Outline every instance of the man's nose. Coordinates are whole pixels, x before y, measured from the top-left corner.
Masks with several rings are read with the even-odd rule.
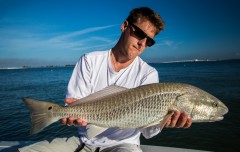
[[[146,46],[146,44],[147,38],[142,38],[144,39],[138,40],[138,45],[142,46]]]

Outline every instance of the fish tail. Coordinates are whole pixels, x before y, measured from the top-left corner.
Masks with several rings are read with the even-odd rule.
[[[59,119],[59,118],[53,115],[53,110],[58,107],[61,107],[58,105],[53,103],[41,101],[35,99],[27,98],[23,98],[23,101],[27,106],[30,112],[32,125],[31,126],[30,135],[35,134],[39,132],[54,122],[58,121]]]

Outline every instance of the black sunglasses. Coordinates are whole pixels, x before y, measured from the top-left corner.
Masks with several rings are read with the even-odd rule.
[[[134,28],[134,30],[131,30],[135,36],[141,40],[145,38],[147,38],[146,43],[147,46],[150,47],[155,44],[155,41],[151,38],[141,29],[137,26],[131,23],[128,24]]]

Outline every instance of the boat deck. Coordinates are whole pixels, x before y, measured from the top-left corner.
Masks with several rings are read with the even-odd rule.
[[[208,151],[198,150],[191,149],[177,148],[169,147],[159,146],[145,145],[141,145],[141,147],[143,151],[144,152],[206,152]],[[11,152],[15,150],[20,147],[25,146],[23,145],[28,145],[34,142],[28,141],[0,141],[0,151],[3,152]]]

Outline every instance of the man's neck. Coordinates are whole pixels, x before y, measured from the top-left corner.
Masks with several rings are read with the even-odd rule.
[[[123,69],[130,65],[134,60],[135,59],[130,59],[126,56],[128,55],[123,54],[123,51],[119,50],[115,47],[113,49],[112,47],[110,58],[111,58],[111,62],[113,69],[117,72],[118,72]]]

